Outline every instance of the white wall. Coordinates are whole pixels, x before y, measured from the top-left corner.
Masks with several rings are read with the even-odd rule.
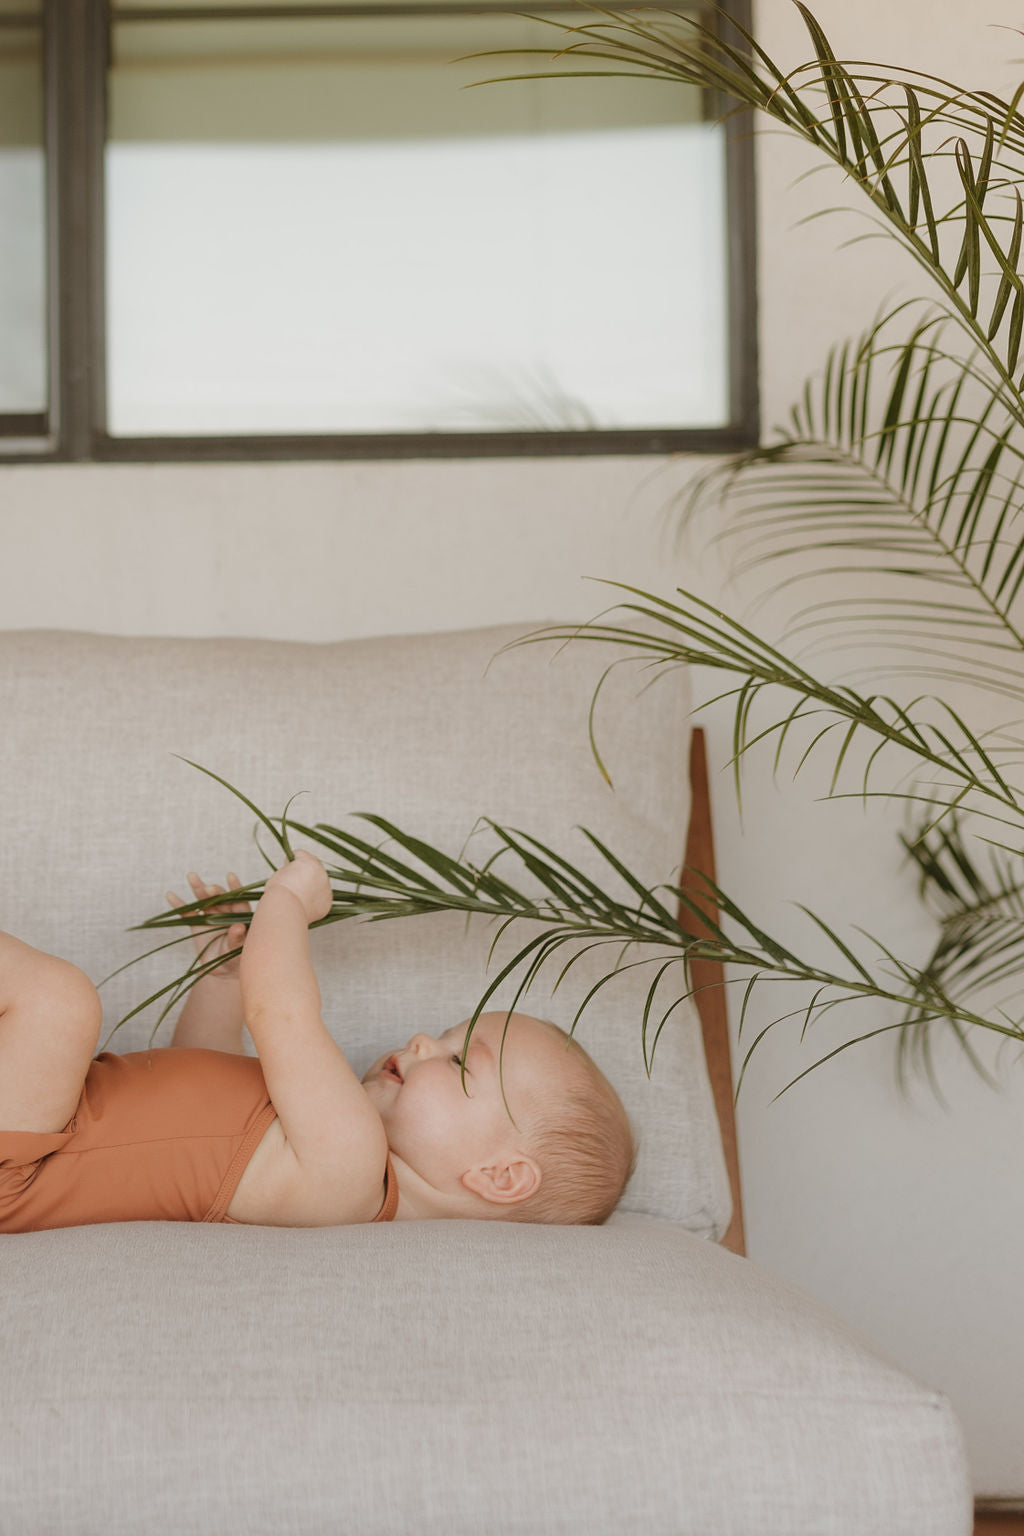
[[[581,578],[608,575],[664,592],[679,581],[713,598],[726,586],[715,558],[694,538],[676,553],[665,503],[692,468],[672,461],[567,459],[550,461],[212,467],[11,468],[0,473],[0,613],[7,628],[50,626],[127,633],[246,634],[313,639],[591,614],[607,597]],[[1024,1245],[1024,1082],[1020,1065],[1004,1062],[999,1094],[983,1087],[951,1048],[939,1053],[947,1110],[920,1088],[905,1105],[892,1087],[892,1048],[882,1040],[846,1053],[773,1104],[769,1101],[795,1073],[844,1036],[827,1031],[801,1049],[790,1026],[768,1037],[745,1082],[738,1109],[749,1253],[829,1303],[917,1376],[949,1393],[964,1422],[978,1492],[1024,1498],[1024,1334],[1019,1321]],[[764,757],[747,779],[742,827],[726,775],[715,784],[721,880],[768,926],[803,933],[790,903],[802,900],[839,924],[861,923],[913,958],[924,954],[929,932],[894,844],[899,817],[817,802],[814,782],[770,784]],[[777,419],[829,340],[859,328],[907,269],[879,244],[836,250],[852,226],[795,223],[823,197],[820,180],[792,184],[806,162],[797,145],[766,135],[760,141],[762,336],[766,425]],[[1012,0],[860,0],[817,0],[816,11],[845,56],[885,58],[996,88],[1012,86],[1019,39],[988,24],[1016,22]],[[759,35],[789,63],[808,56],[787,0],[760,0]],[[728,755],[727,716],[710,716],[713,769]],[[750,1033],[772,1016],[763,1002]]]

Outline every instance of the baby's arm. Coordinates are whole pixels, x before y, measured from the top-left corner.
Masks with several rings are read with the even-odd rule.
[[[210,972],[191,988],[173,1034],[170,1047],[194,1047],[243,1054],[243,1033],[244,1021],[238,956]],[[219,933],[207,927],[195,927],[192,931],[198,954],[204,960],[210,960],[241,945],[245,937],[245,925],[237,924]],[[204,883],[194,871],[188,877],[195,900],[225,893],[223,887]],[[218,904],[212,909],[220,912],[249,910],[247,902],[227,905]],[[182,900],[171,891],[166,896],[172,906],[182,906]],[[228,874],[228,886],[233,889],[241,885],[237,875]]]
[[[386,1136],[380,1118],[359,1080],[322,1021],[320,992],[311,960],[307,925],[329,912],[332,892],[322,863],[302,851],[270,878],[254,913],[241,958],[241,991],[246,1022],[257,1048],[268,1090],[289,1146],[303,1172],[316,1179],[336,1180],[341,1167],[354,1190],[365,1183],[368,1189],[378,1189],[387,1153]]]
[[[201,1048],[244,1055],[243,1027],[244,1021],[239,977],[222,977],[217,970],[198,981],[190,990],[170,1043],[172,1047]]]

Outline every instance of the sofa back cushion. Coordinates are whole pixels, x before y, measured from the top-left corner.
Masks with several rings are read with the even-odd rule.
[[[644,691],[650,675],[617,667],[599,697],[595,730],[614,788],[606,784],[591,755],[587,719],[594,687],[612,657],[593,645],[526,646],[499,653],[525,626],[320,644],[243,639],[124,638],[50,630],[0,634],[0,797],[5,832],[0,927],[75,962],[97,982],[167,936],[129,933],[130,925],[163,908],[167,888],[187,895],[186,871],[223,883],[228,868],[250,881],[266,873],[250,812],[226,790],[178,759],[191,758],[231,782],[271,816],[302,790],[290,813],[305,823],[328,822],[379,837],[351,814],[372,811],[456,855],[482,816],[529,832],[595,875],[609,876],[577,828],[588,827],[649,884],[672,880],[679,872],[687,822],[688,684],[679,670]],[[710,1238],[722,1235],[730,1215],[728,1184],[696,1013],[688,1003],[671,1013],[647,1072],[641,1040],[643,1008],[654,969],[628,969],[596,995],[577,1026],[577,1037],[617,1088],[636,1128],[641,1153],[621,1209],[659,1216]],[[331,925],[312,936],[327,1025],[358,1071],[420,1029],[433,1033],[469,1016],[517,934],[509,933],[488,967],[494,930],[487,922],[445,915]],[[188,943],[153,956],[104,982],[105,1047],[123,1052],[147,1046],[158,1014],[155,1008],[108,1035],[118,1018],[185,968],[193,953]],[[540,977],[519,1006],[568,1028],[580,1003],[617,951],[606,948],[584,956],[553,992],[564,958]],[[664,981],[657,1020],[672,1001],[672,970]],[[169,1045],[174,1020],[168,1018],[152,1043]],[[488,847],[477,834],[468,851],[482,859]],[[511,982],[491,1006],[511,1003]]]

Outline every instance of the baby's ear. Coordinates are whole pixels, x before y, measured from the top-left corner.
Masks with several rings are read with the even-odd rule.
[[[461,1181],[465,1187],[492,1203],[505,1204],[516,1204],[530,1198],[540,1186],[542,1176],[539,1164],[530,1157],[516,1157],[486,1166],[477,1166],[464,1173]]]

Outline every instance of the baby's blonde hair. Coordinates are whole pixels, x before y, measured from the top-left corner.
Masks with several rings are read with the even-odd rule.
[[[525,1130],[529,1148],[541,1166],[542,1180],[537,1193],[512,1209],[511,1220],[557,1224],[604,1224],[618,1203],[636,1165],[637,1150],[629,1118],[615,1090],[582,1046],[562,1029],[548,1021],[540,1021],[563,1038],[575,1069],[569,1083],[547,1094]]]

